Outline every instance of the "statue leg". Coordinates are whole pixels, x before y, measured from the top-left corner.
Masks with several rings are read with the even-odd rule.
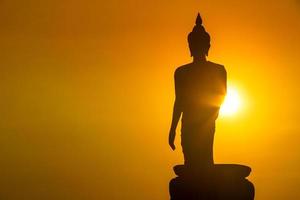
[[[214,127],[207,130],[199,129],[186,131],[182,132],[181,139],[182,150],[184,155],[184,161],[185,165],[189,166],[200,167],[200,168],[205,167],[210,167],[214,164],[213,159],[213,149],[214,131],[215,133]]]

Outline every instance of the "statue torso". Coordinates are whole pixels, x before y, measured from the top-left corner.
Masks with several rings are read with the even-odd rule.
[[[175,78],[176,90],[176,97],[180,102],[183,111],[183,115],[182,120],[183,126],[201,126],[204,124],[210,124],[214,123],[215,119],[217,118],[220,106],[226,93],[226,72],[223,66],[209,62],[203,62],[201,63],[192,63],[181,67],[176,70]]]

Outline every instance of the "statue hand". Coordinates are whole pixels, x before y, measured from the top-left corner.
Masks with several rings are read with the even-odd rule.
[[[169,136],[169,145],[173,151],[174,151],[176,147],[175,147],[174,143],[175,137],[176,132],[174,131],[170,131]]]

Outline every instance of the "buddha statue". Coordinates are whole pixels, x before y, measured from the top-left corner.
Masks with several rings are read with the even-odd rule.
[[[169,189],[171,200],[226,200],[230,199],[241,200],[253,200],[255,191],[252,183],[245,178],[251,173],[251,168],[243,165],[233,164],[215,164],[213,157],[213,145],[215,130],[215,122],[218,117],[220,107],[226,94],[227,83],[227,75],[224,66],[207,60],[208,53],[210,48],[210,36],[206,31],[202,24],[202,20],[199,13],[195,25],[191,33],[188,34],[188,42],[191,55],[194,58],[192,62],[179,67],[175,71],[175,99],[171,127],[169,133],[169,144],[172,149],[175,150],[174,140],[176,135],[176,128],[181,116],[181,144],[184,157],[184,165],[176,165],[173,170],[177,176],[170,181]]]
[[[215,120],[217,119],[220,107],[226,94],[226,71],[224,66],[206,60],[210,46],[210,36],[202,25],[202,20],[199,13],[195,25],[191,33],[188,34],[188,42],[193,62],[179,67],[175,72],[175,92],[176,96],[174,106],[172,122],[169,134],[169,143],[172,149],[175,149],[174,142],[176,132],[175,131],[180,117],[182,116],[181,143],[185,161],[185,165],[190,166],[195,166],[203,168],[213,165],[213,142],[215,130]]]

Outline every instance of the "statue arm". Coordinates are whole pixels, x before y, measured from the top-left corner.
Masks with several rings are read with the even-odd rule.
[[[225,67],[224,68],[224,76],[223,74],[224,80],[224,95],[228,94],[227,93],[227,73]]]
[[[220,100],[221,105],[224,101],[225,97],[227,93],[227,74],[226,70],[224,66],[221,67],[223,67],[221,73],[221,85],[220,90],[221,88],[220,92],[222,97]]]
[[[181,94],[179,82],[178,77],[178,72],[176,69],[174,78],[175,80],[175,96],[176,94],[173,110],[173,112],[171,126],[169,133],[169,144],[172,149],[175,150],[174,139],[175,141],[176,132],[176,128],[178,123],[181,116],[182,111],[181,100]]]

